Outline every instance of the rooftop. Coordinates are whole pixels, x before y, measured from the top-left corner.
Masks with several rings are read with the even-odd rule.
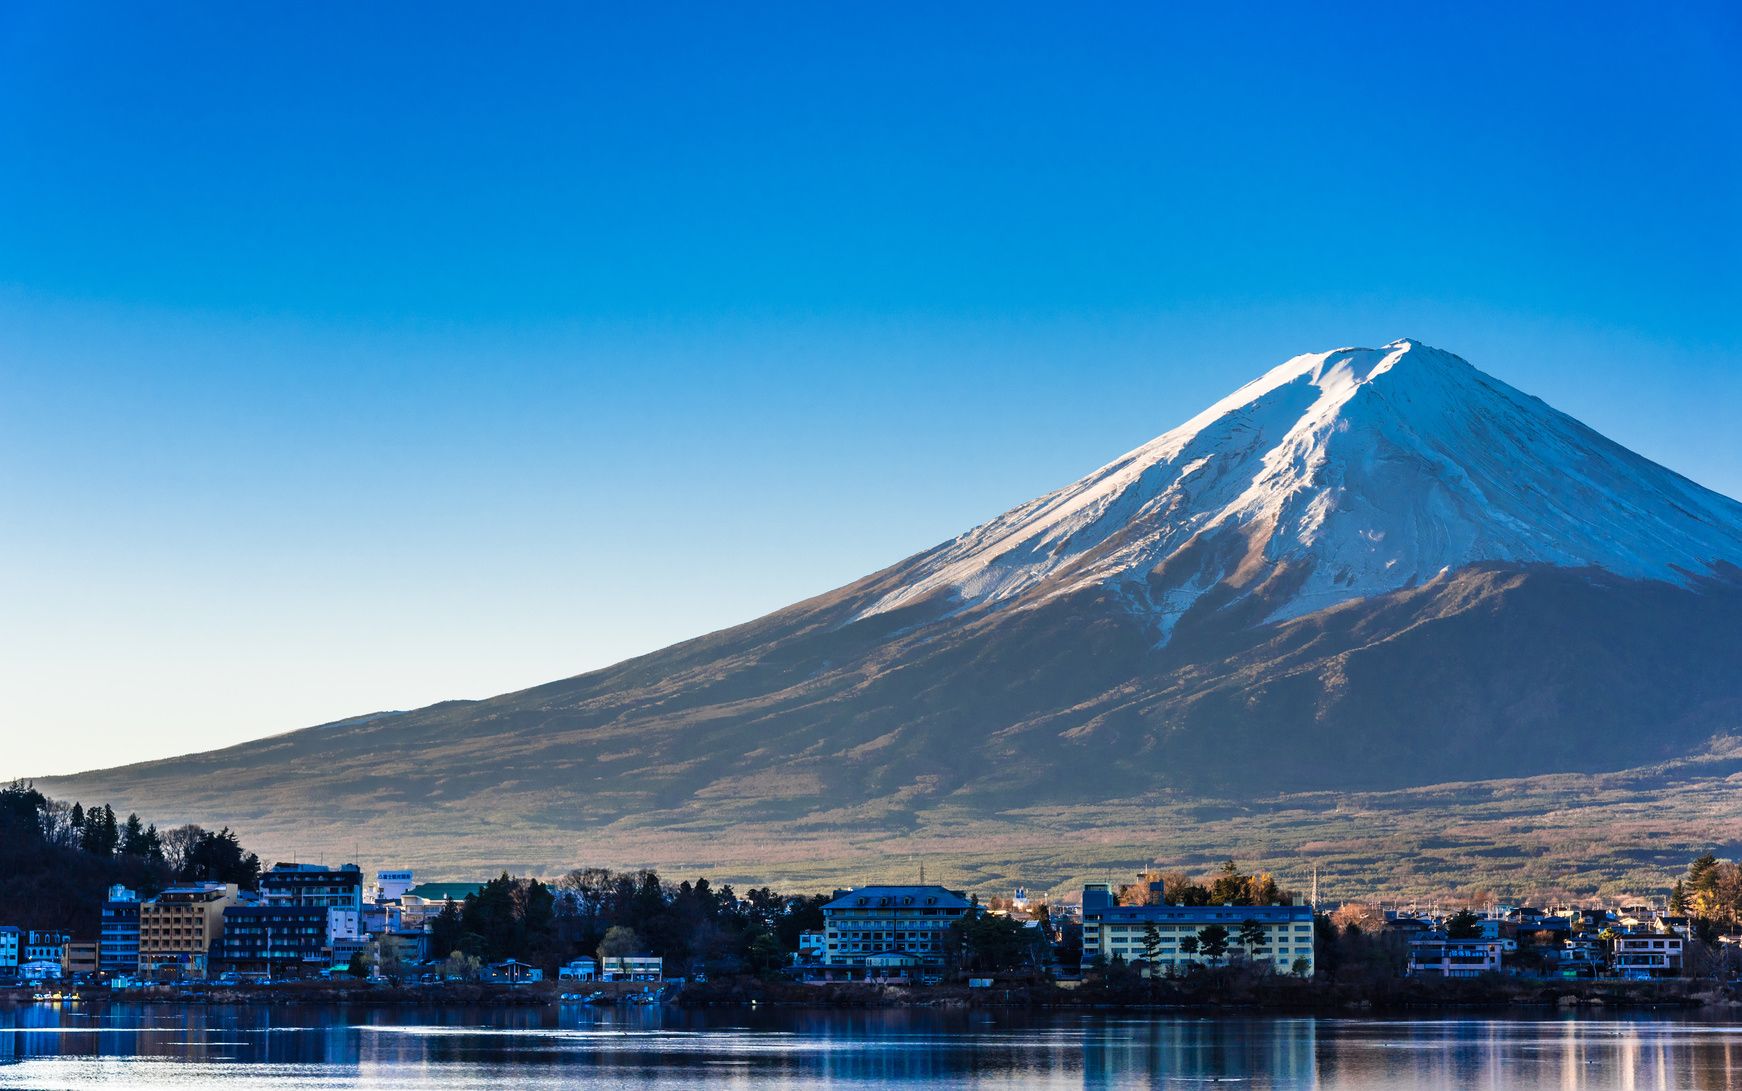
[[[960,893],[935,885],[907,885],[903,886],[869,886],[852,890],[837,891],[834,898],[824,906],[824,910],[871,907],[894,908],[922,907],[964,909],[973,904]]]
[[[405,892],[405,896],[419,898],[431,901],[442,901],[446,900],[463,901],[466,896],[477,893],[482,887],[482,883],[456,882],[427,882],[418,884]]]

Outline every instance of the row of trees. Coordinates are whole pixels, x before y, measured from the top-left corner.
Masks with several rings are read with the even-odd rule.
[[[670,884],[650,870],[623,874],[597,868],[576,870],[552,884],[502,874],[460,903],[449,903],[432,923],[432,947],[437,958],[456,954],[488,962],[512,958],[548,969],[579,955],[656,955],[665,959],[669,972],[765,972],[780,966],[786,952],[796,950],[801,931],[822,927],[824,896],[787,896],[762,887],[740,896],[729,886],[714,887],[706,878]]]
[[[255,888],[261,864],[254,854],[246,852],[231,830],[209,831],[196,825],[185,825],[162,833],[133,813],[121,821],[107,803],[87,808],[80,803],[54,800],[25,782],[14,782],[0,788],[0,919],[27,928],[66,928],[81,936],[95,937],[103,897],[109,885],[124,884],[149,897],[171,883],[210,879]]]

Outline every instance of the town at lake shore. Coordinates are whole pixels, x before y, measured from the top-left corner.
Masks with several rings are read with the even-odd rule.
[[[1153,867],[1122,883],[1090,883],[1072,896],[971,892],[917,879],[806,894],[663,879],[655,873],[581,869],[553,878],[500,875],[467,881],[425,881],[412,870],[286,860],[263,865],[232,831],[185,826],[166,832],[101,806],[65,805],[20,782],[0,790],[0,997],[31,1003],[81,1003],[119,997],[164,1000],[338,997],[382,1001],[452,997],[519,1003],[802,1003],[1243,1004],[1306,1008],[1475,1002],[1595,1002],[1677,1004],[1727,1002],[1742,966],[1742,869],[1708,853],[1660,889],[1620,901],[1530,905],[1489,898],[1479,904],[1391,905],[1375,899],[1323,899],[1227,861],[1202,875]]]

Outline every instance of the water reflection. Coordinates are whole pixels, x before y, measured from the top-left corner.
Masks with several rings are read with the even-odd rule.
[[[440,1085],[450,1089],[544,1088],[580,1084],[610,1088],[775,1087],[1179,1088],[1223,1083],[1254,1089],[1507,1088],[1735,1088],[1742,1091],[1742,1030],[1726,1023],[1657,1019],[1439,1020],[1403,1021],[993,1014],[925,1011],[694,1013],[656,1010],[277,1007],[111,1005],[82,1010],[44,1006],[0,1007],[0,1088],[154,1087],[349,1088]]]

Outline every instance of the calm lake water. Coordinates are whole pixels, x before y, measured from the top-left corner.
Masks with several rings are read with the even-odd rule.
[[[1247,1088],[1392,1089],[1742,1088],[1742,1024],[1640,1018],[1392,1021],[1290,1018],[1165,1018],[916,1012],[707,1012],[596,1009],[517,1010],[110,1006],[81,1011],[38,1006],[0,1008],[0,1088],[179,1088],[324,1089],[436,1087],[451,1091],[568,1087],[658,1089],[697,1088],[1179,1088],[1215,1084]]]

